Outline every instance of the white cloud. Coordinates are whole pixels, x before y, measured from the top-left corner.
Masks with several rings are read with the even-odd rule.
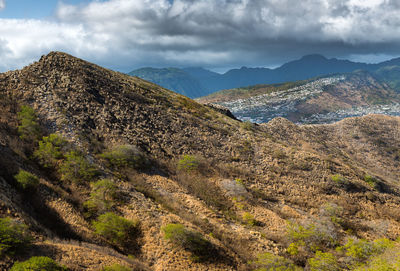
[[[5,8],[6,5],[5,0],[0,0],[0,11]]]
[[[149,65],[206,65],[211,66],[254,65],[271,65],[309,53],[323,53],[329,56],[366,55],[382,54],[389,55],[400,55],[400,19],[397,15],[400,11],[400,6],[396,0],[374,0],[368,1],[352,0],[173,0],[109,0],[107,1],[95,1],[83,6],[68,5],[60,3],[56,12],[56,19],[52,21],[28,20],[0,20],[0,40],[4,41],[0,51],[6,52],[0,57],[2,68],[16,67],[52,50],[62,50],[106,66],[127,71],[131,68]]]

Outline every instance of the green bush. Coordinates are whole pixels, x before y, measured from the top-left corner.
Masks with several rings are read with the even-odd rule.
[[[117,188],[116,184],[111,180],[107,179],[103,179],[91,184],[92,189],[89,200],[84,203],[85,207],[92,213],[97,212],[102,212],[110,210],[113,206],[115,201],[116,196]]]
[[[253,215],[248,212],[245,212],[242,217],[243,222],[247,225],[250,226],[255,226],[257,224],[257,220],[255,219]]]
[[[209,241],[202,237],[201,233],[191,231],[187,229],[181,224],[169,224],[161,228],[164,233],[164,238],[181,247],[191,252],[193,256],[192,259],[201,261],[206,260],[209,255],[210,251],[211,251],[212,245]]]
[[[106,267],[103,268],[102,271],[131,271],[132,269],[122,265],[116,264],[114,264],[114,265]]]
[[[338,184],[343,184],[347,182],[346,178],[339,174],[336,174],[331,176],[331,180]]]
[[[364,239],[349,239],[345,245],[337,248],[338,252],[339,251],[345,252],[346,256],[348,256],[352,258],[354,262],[364,262],[372,256],[380,254],[384,252],[385,250],[394,246],[394,242],[391,241],[385,238],[382,239],[378,239],[373,241],[368,241]]]
[[[288,236],[288,240],[292,242],[289,246],[288,251],[290,254],[295,255],[300,251],[303,251],[307,253],[314,252],[326,248],[330,247],[334,247],[336,243],[336,235],[331,226],[333,226],[333,222],[328,222],[332,225],[321,223],[316,224],[312,223],[304,225],[290,222],[287,229]]]
[[[378,183],[378,180],[375,178],[369,175],[365,175],[364,177],[364,181],[368,184],[373,188],[375,188]]]
[[[61,165],[59,170],[61,174],[61,179],[71,181],[76,183],[80,183],[86,181],[91,181],[99,173],[96,169],[80,152],[74,151],[70,151],[65,155],[65,159]]]
[[[271,253],[264,253],[257,256],[257,260],[252,263],[258,268],[253,271],[299,271],[302,269],[301,268],[297,266],[290,260],[280,256],[275,255]]]
[[[63,158],[66,150],[67,142],[64,138],[57,134],[50,134],[49,136],[43,137],[41,141],[39,141],[39,145],[38,149],[34,153],[34,157],[39,160],[40,164],[46,167],[56,167],[59,160]]]
[[[20,124],[18,127],[18,131],[20,135],[20,138],[24,140],[30,140],[34,141],[39,140],[41,133],[40,125],[38,124],[38,120],[35,112],[34,109],[28,106],[22,106],[20,112],[18,112],[18,117]]]
[[[400,270],[400,249],[398,245],[395,247],[386,249],[384,253],[380,255],[374,256],[369,258],[367,263],[364,265],[357,266],[356,268],[351,270],[358,271],[395,271]]]
[[[198,159],[195,156],[191,155],[184,155],[178,162],[177,168],[180,170],[187,172],[197,171],[199,168],[200,163]]]
[[[134,221],[128,220],[113,213],[108,212],[98,217],[97,221],[94,221],[93,224],[96,234],[103,237],[108,240],[112,244],[118,246],[124,246],[130,243],[136,235],[138,231],[139,223],[138,221]]]
[[[28,260],[23,262],[16,262],[13,266],[10,271],[66,271],[69,270],[65,267],[60,265],[56,262],[50,258],[46,257],[32,257]]]
[[[20,170],[18,174],[14,176],[14,177],[19,184],[20,184],[23,189],[32,189],[36,188],[39,184],[39,178],[33,174],[30,173],[24,170]]]
[[[16,220],[9,218],[0,218],[0,257],[4,255],[13,255],[18,252],[25,250],[31,243],[32,239],[28,232],[28,229],[26,225]]]
[[[309,259],[308,261],[309,269],[311,271],[339,271],[340,269],[338,262],[334,255],[331,253],[324,253],[320,251],[317,251],[314,257]]]
[[[107,162],[109,166],[115,169],[130,168],[139,169],[144,167],[146,163],[145,157],[135,146],[129,145],[123,145],[112,148],[114,149],[103,153],[99,156]]]

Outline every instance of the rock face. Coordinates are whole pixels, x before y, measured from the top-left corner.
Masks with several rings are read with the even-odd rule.
[[[331,123],[347,117],[361,116],[373,113],[378,113],[390,115],[400,115],[400,95],[385,83],[377,79],[367,72],[358,72],[310,80],[279,85],[261,85],[244,89],[238,89],[228,90],[199,99],[198,101],[218,104],[228,108],[238,119],[249,120],[259,123],[265,123],[276,117],[285,117],[295,122],[304,124],[317,123]]]
[[[287,244],[286,221],[327,221],[323,205],[334,204],[342,209],[341,218],[353,235],[371,239],[381,237],[397,238],[400,233],[399,213],[400,201],[399,178],[400,118],[378,115],[347,119],[330,125],[311,125],[299,126],[284,118],[276,118],[267,124],[257,125],[241,122],[226,115],[227,111],[206,106],[143,80],[105,69],[63,53],[53,52],[24,69],[0,74],[0,217],[11,216],[26,223],[35,239],[34,246],[23,254],[0,261],[0,269],[8,269],[15,260],[24,260],[33,255],[49,256],[74,270],[98,270],[107,265],[117,263],[141,270],[246,270],[253,267],[247,263],[260,253],[269,252],[285,256]],[[76,184],[61,179],[58,170],[41,167],[31,154],[38,144],[19,139],[17,113],[22,105],[29,105],[37,112],[44,136],[54,132],[62,135],[100,171],[100,178],[108,177],[117,185],[119,198],[112,211],[128,219],[140,219],[140,234],[131,248],[115,247],[96,234],[83,203],[89,199],[92,187],[86,182]],[[212,244],[213,252],[207,261],[197,261],[189,251],[165,239],[161,228],[170,223],[181,223],[188,229],[199,233]],[[98,154],[122,144],[133,145],[145,155],[150,164],[147,168],[118,170],[107,165]],[[21,168],[39,176],[40,185],[36,192],[28,193],[21,191],[13,177]],[[333,227],[336,240],[342,245],[350,234],[345,229]],[[195,170],[186,170],[179,166],[183,154],[183,159],[194,159]],[[364,181],[365,174],[374,176],[378,185],[372,186]],[[340,175],[344,182],[334,182],[332,176]],[[307,259],[300,259],[299,264],[305,263]]]

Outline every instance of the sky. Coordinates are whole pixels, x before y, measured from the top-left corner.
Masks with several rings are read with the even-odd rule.
[[[236,67],[275,67],[291,60],[300,58],[305,55],[318,53],[330,58],[334,57],[356,61],[374,63],[400,56],[400,0],[179,0],[25,0],[0,0],[0,72],[20,68],[33,62],[51,51],[62,51],[106,67],[123,72],[128,72],[139,67],[178,67],[201,66],[217,71],[222,71]]]

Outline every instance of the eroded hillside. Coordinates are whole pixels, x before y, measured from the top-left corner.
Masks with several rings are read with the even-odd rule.
[[[361,116],[373,113],[396,115],[400,115],[400,95],[383,80],[379,80],[368,72],[358,71],[348,74],[334,75],[313,79],[273,85],[260,85],[243,88],[222,91],[197,99],[201,102],[218,104],[227,107],[237,117],[243,120],[249,120],[259,123],[265,123],[276,117],[285,117],[292,121],[303,124],[318,123],[331,123],[347,117]]]
[[[3,256],[0,268],[7,269],[17,260],[23,261],[32,256],[48,256],[73,270],[97,270],[116,263],[138,270],[252,270],[257,264],[248,263],[262,253],[270,253],[288,258],[299,266],[306,266],[315,251],[295,243],[288,229],[301,225],[320,229],[326,242],[319,244],[322,251],[334,251],[335,246],[343,246],[349,237],[372,239],[383,238],[396,239],[400,232],[400,199],[398,183],[400,179],[400,118],[378,115],[347,119],[331,125],[298,126],[283,118],[276,118],[264,126],[240,122],[216,110],[137,78],[110,71],[63,53],[53,52],[21,70],[0,74],[0,205],[0,217],[10,217],[26,224],[33,239],[33,245],[16,254]],[[100,232],[95,224],[110,213],[131,221],[134,232],[122,240]],[[40,128],[30,137],[20,138],[24,108],[32,108]],[[36,189],[23,189],[15,176],[23,169],[39,179]],[[290,244],[297,244],[300,253],[291,255]],[[332,209],[337,220],[332,221]]]

